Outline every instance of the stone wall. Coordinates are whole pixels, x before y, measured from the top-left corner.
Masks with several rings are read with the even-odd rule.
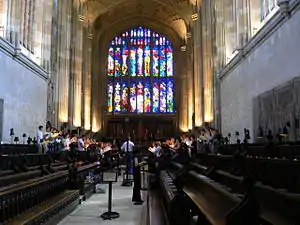
[[[0,98],[4,99],[3,133],[3,141],[6,142],[10,141],[9,133],[11,128],[14,128],[16,136],[20,136],[20,141],[23,133],[26,133],[27,135],[32,137],[36,135],[38,125],[46,123],[47,101],[47,81],[43,78],[34,73],[29,69],[17,62],[10,56],[0,50]]]
[[[248,55],[221,79],[221,119],[222,131],[225,136],[230,132],[233,134],[236,130],[243,134],[243,128],[248,128],[252,134],[258,128],[254,127],[253,118],[253,99],[259,95],[280,85],[296,77],[300,76],[300,31],[299,27],[300,21],[300,11],[298,10],[277,29],[253,51]]]

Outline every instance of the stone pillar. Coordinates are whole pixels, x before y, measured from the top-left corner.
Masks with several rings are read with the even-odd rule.
[[[80,16],[83,14],[80,6],[78,10],[77,8],[76,18],[74,18],[75,26],[75,30],[73,34],[74,41],[73,45],[75,49],[74,60],[74,92],[73,113],[73,126],[77,127],[81,127],[82,125],[81,121],[82,105],[82,73],[82,59],[83,53],[82,49],[83,41],[83,25],[81,21],[80,20]]]
[[[212,122],[214,118],[213,117],[213,73],[212,56],[213,58],[212,51],[213,44],[212,39],[212,32],[213,28],[212,25],[211,2],[209,1],[203,1],[202,5],[202,9],[201,13],[202,15],[201,20],[202,18],[202,33],[203,41],[202,39],[203,53],[203,80],[204,96],[203,94],[204,100],[204,122]]]
[[[203,76],[202,71],[202,49],[201,20],[199,19],[193,22],[193,35],[192,33],[193,41],[193,52],[194,74],[193,81],[194,87],[193,85],[194,91],[194,104],[195,122],[195,126],[199,127],[203,124],[202,103],[203,98],[202,93],[202,80]],[[197,10],[198,15],[200,14],[200,10],[198,7]]]
[[[34,23],[33,30],[32,34],[33,34],[31,46],[36,59],[36,63],[39,65],[42,65],[42,60],[43,32],[43,25],[44,18],[43,20],[44,15],[43,15],[45,10],[44,9],[44,0],[37,0],[35,1],[34,14]]]
[[[91,128],[91,58],[92,50],[91,45],[92,40],[88,38],[88,32],[87,30],[85,37],[84,56],[85,71],[84,72],[84,127],[86,130],[90,130]]]
[[[187,48],[187,58],[186,56],[187,64],[187,69],[186,73],[187,77],[187,85],[188,105],[188,112],[187,116],[188,124],[188,129],[191,130],[193,129],[193,124],[194,104],[194,84],[193,65],[193,43],[192,38],[190,38],[188,39]]]
[[[10,5],[9,22],[9,26],[8,30],[9,32],[8,36],[8,40],[14,45],[19,48],[19,42],[20,20],[21,5],[16,1],[10,1]]]
[[[93,132],[97,132],[101,130],[102,128],[102,114],[101,107],[100,98],[106,98],[106,96],[101,96],[102,90],[102,86],[104,82],[105,76],[102,71],[106,71],[100,68],[105,65],[105,61],[106,62],[104,55],[106,56],[104,49],[104,43],[102,43],[100,37],[97,36],[97,37],[93,39],[93,43],[92,44],[93,46],[91,62],[92,62],[92,75],[91,80],[92,78],[91,89],[92,96],[91,103],[91,122],[92,126],[91,128]],[[103,64],[101,64],[101,60],[103,60]]]
[[[43,61],[42,63],[42,67],[48,71],[50,71],[50,64],[51,50],[51,46],[52,26],[52,19],[53,3],[54,2],[45,0],[43,6],[44,4],[43,21],[43,44],[42,49],[43,47],[42,54]]]
[[[64,123],[68,122],[69,106],[69,93],[70,71],[70,63],[71,57],[70,53],[71,39],[71,34],[72,30],[71,29],[72,17],[71,13],[72,7],[71,1],[60,1],[61,7],[59,17],[60,17],[59,22],[59,34],[60,40],[58,52],[59,69],[58,70],[58,90],[59,94],[58,105],[58,119],[59,123]]]
[[[176,62],[180,63],[181,68],[177,67],[178,69],[176,72],[178,76],[178,87],[177,91],[180,91],[180,94],[176,96],[180,96],[180,104],[178,114],[179,112],[179,129],[183,132],[187,132],[189,128],[188,129],[189,107],[189,93],[188,88],[189,86],[188,81],[188,77],[187,68],[188,70],[187,64],[188,52],[178,52],[175,57],[176,57]]]
[[[259,30],[261,26],[261,0],[249,0],[249,4],[250,10],[249,9],[250,17],[250,29],[251,37],[253,37]]]
[[[8,23],[7,19],[9,14],[8,7],[9,1],[7,0],[0,0],[0,37],[5,38],[5,36],[7,28],[7,21]]]
[[[249,40],[251,37],[250,18],[250,4],[249,0],[239,0],[241,1],[237,1],[237,7],[238,11],[237,16],[237,20],[238,40],[238,48],[241,49],[242,49]]]
[[[237,42],[237,30],[236,21],[237,23],[236,16],[236,0],[224,0],[224,4],[223,11],[224,9],[225,37],[225,49],[226,59],[226,63],[229,63],[235,55],[236,54]]]

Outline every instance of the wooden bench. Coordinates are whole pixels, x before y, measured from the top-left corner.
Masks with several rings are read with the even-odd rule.
[[[147,198],[147,225],[168,225],[168,222],[166,213],[163,205],[161,201],[161,196],[157,190],[149,190]]]
[[[0,147],[0,155],[10,155],[27,154],[37,154],[38,152],[38,146],[36,145],[18,144],[1,144]]]
[[[44,202],[37,206],[36,206],[10,221],[7,225],[18,225],[22,224],[26,225],[35,224],[54,224],[61,220],[65,216],[76,208],[77,205],[79,205],[79,190],[66,190],[58,195]]]
[[[275,189],[269,186],[264,185],[258,182],[254,187],[254,193],[258,203],[259,203],[261,212],[261,217],[266,221],[272,224],[277,225],[296,225],[300,224],[300,194],[295,194],[289,193],[285,190],[281,190]]]
[[[201,154],[196,162],[207,167],[215,167],[215,170],[221,170],[232,174],[233,175],[240,174],[237,176],[245,176],[251,174],[256,180],[261,182],[266,185],[270,185],[276,188],[280,188],[289,190],[291,192],[300,193],[300,173],[297,171],[300,171],[300,161],[296,160],[264,158],[254,157],[238,157],[218,155],[208,154]]]
[[[71,176],[69,171],[65,170],[63,171],[59,171],[53,174],[18,183],[14,185],[0,189],[0,224],[3,223],[13,222],[19,215],[18,222],[21,217],[25,224],[42,224],[41,221],[45,221],[54,216],[63,208],[68,205],[78,204],[79,190],[75,188],[80,185],[71,185],[74,190],[70,192],[66,192],[70,186]],[[85,177],[87,174],[99,165],[95,163],[76,168],[74,177]],[[26,214],[31,209],[35,209],[39,212],[36,218]],[[32,220],[40,222],[27,222]],[[79,178],[75,181],[79,182]]]
[[[42,169],[43,171],[42,167],[44,167],[46,171],[47,170],[47,166],[35,166],[31,167],[28,167],[28,172],[14,173],[12,175],[10,170],[8,174],[5,174],[4,172],[4,176],[1,176],[0,179],[0,188],[5,186],[17,183],[38,177],[42,177],[44,175]],[[59,171],[66,170],[68,166],[69,165],[67,165],[63,163],[55,163],[51,165],[51,169],[55,171]]]
[[[294,193],[289,193],[288,190],[282,189],[277,189],[270,186],[265,185],[261,183],[256,183],[253,187],[253,192],[252,194],[255,201],[259,206],[260,210],[261,224],[286,225],[293,225],[300,224],[300,194]],[[239,178],[230,174],[225,171],[219,170],[215,170],[211,176],[215,181],[215,179],[222,184],[225,184],[232,187],[238,184],[235,182],[239,180],[242,181],[242,177]],[[202,194],[202,190],[199,184],[194,189],[187,189],[186,191],[191,198],[198,199],[199,202],[204,202]],[[274,163],[271,159],[266,162]],[[278,163],[278,160],[275,160],[275,163]],[[284,160],[284,164],[288,161]],[[218,201],[223,202],[223,199]],[[198,191],[201,190],[201,192]]]
[[[189,168],[183,176],[185,181],[184,192],[188,198],[196,207],[191,207],[192,210],[197,207],[199,224],[238,224],[236,225],[243,224],[256,225],[252,222],[255,220],[259,220],[258,208],[254,201],[253,201],[243,194],[237,194],[229,187],[223,184],[218,183],[206,176],[200,173],[196,170],[197,168],[205,174],[209,168],[198,165],[190,165]],[[171,171],[168,171],[174,179],[179,170],[183,170],[183,166],[172,162]],[[234,182],[242,182],[241,178],[233,177],[229,174],[225,172],[217,170],[218,176],[223,176],[230,180],[231,179],[236,181]]]

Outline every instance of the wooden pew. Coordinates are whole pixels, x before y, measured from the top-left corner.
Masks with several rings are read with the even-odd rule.
[[[59,220],[56,215],[66,215],[60,212],[66,208],[66,213],[70,212],[75,206],[79,204],[79,190],[74,188],[74,190],[67,190],[70,186],[70,176],[69,171],[65,170],[66,171],[57,172],[53,174],[47,175],[41,178],[38,178],[0,189],[0,223],[17,224],[40,224],[50,220],[51,219]],[[76,176],[83,176],[90,171],[93,171],[99,164],[90,164],[76,169]],[[51,225],[56,223],[51,220]]]
[[[253,157],[240,157],[230,156],[207,154],[201,154],[196,162],[207,167],[215,167],[216,170],[220,170],[225,171],[234,175],[244,176],[250,174],[254,176],[257,181],[260,181],[266,185],[270,185],[276,188],[281,188],[286,189],[291,192],[300,193],[300,173],[298,172],[300,169],[300,161],[296,160],[280,159],[265,158]]]
[[[198,220],[197,224],[225,224],[229,225],[234,224],[245,224],[254,225],[258,224],[259,217],[257,204],[247,195],[240,195],[236,194],[228,187],[216,182],[194,170],[192,165],[184,175],[185,181],[184,193],[196,207],[198,211]],[[174,178],[174,174],[178,171],[183,168],[181,164],[172,163],[171,172]]]
[[[277,189],[270,186],[265,185],[261,183],[255,183],[252,189],[252,194],[260,208],[261,224],[288,225],[293,225],[300,224],[300,194],[296,193],[290,193],[286,190],[282,189]],[[235,179],[228,179],[231,175],[224,171],[219,170],[215,170],[212,174],[219,174],[210,176],[215,180],[216,176],[218,180],[221,184],[226,184],[232,187],[234,184],[230,183]],[[272,164],[274,160],[268,160],[266,161]],[[275,165],[279,162],[275,159]],[[273,172],[276,168],[276,165],[273,169]],[[221,182],[227,179],[227,182]],[[288,159],[283,162],[287,163]],[[196,193],[195,189],[192,193]],[[274,176],[273,179],[277,179]],[[293,164],[293,160],[291,163]],[[219,177],[223,176],[223,178]],[[276,177],[276,170],[275,175]]]
[[[285,190],[281,190],[275,189],[269,186],[264,185],[260,183],[256,183],[254,187],[254,194],[256,199],[260,206],[261,214],[262,219],[272,224],[277,225],[296,225],[300,224],[300,194],[289,193]]]
[[[37,154],[38,152],[38,146],[36,145],[17,144],[1,144],[0,147],[0,155],[11,155],[28,154]]]
[[[0,188],[9,185],[14,184],[25,181],[30,180],[28,179],[38,178],[38,179],[44,175],[43,173],[43,169],[48,172],[47,167],[46,165],[38,166],[29,167],[27,172],[16,173],[10,174],[1,174],[4,175],[0,177]],[[66,170],[68,169],[68,165],[60,162],[61,163],[55,163],[51,165],[51,169],[53,169],[56,171]]]

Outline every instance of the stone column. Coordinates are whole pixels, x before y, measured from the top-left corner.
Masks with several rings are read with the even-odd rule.
[[[193,51],[194,75],[194,82],[193,80],[194,86],[194,104],[195,122],[195,126],[199,127],[200,126],[201,126],[203,122],[202,105],[203,96],[202,95],[202,53],[202,49],[201,20],[199,19],[193,22],[193,35],[192,35],[194,43],[193,46]],[[198,7],[197,10],[198,15],[200,14],[200,10]]]
[[[59,22],[60,26],[59,32],[60,42],[58,53],[58,59],[59,63],[58,76],[59,95],[58,104],[58,117],[59,123],[64,123],[68,122],[69,106],[69,92],[70,70],[70,63],[71,57],[70,53],[71,41],[71,32],[72,32],[71,28],[72,22],[71,17],[72,17],[71,13],[72,7],[71,1],[62,1],[61,3],[60,18]]]
[[[9,14],[8,11],[9,13],[8,9],[9,10],[8,6],[9,2],[8,0],[0,0],[0,37],[5,38],[5,36],[7,28],[7,21],[8,23],[7,19]]]
[[[259,30],[261,26],[261,0],[249,0],[249,4],[250,10],[249,9],[250,17],[249,15],[250,21],[250,29],[251,37],[253,37]]]
[[[91,128],[91,58],[92,50],[91,46],[92,44],[92,40],[88,38],[88,33],[89,31],[87,30],[85,39],[84,56],[85,71],[84,72],[84,127],[86,130],[90,130]]]
[[[203,94],[204,100],[204,122],[212,122],[214,118],[213,117],[213,76],[212,53],[212,49],[213,45],[212,40],[212,29],[213,29],[212,25],[211,2],[209,1],[204,1],[202,7],[202,12],[201,10],[202,18],[202,34],[203,40],[202,44],[203,48],[203,80],[204,96]]]
[[[104,62],[107,62],[106,61],[103,55],[106,55],[104,49],[104,45],[98,35],[97,37],[93,39],[92,46],[93,46],[91,62],[92,64],[92,75],[91,80],[92,78],[91,89],[92,96],[91,103],[91,122],[92,126],[91,128],[93,132],[99,132],[102,127],[102,113],[100,108],[100,104],[101,92],[102,85],[105,77],[102,71],[102,70],[106,70],[105,66],[101,71],[101,66],[102,66],[100,58],[104,60]],[[106,64],[104,63],[103,63],[104,66]]]
[[[74,36],[74,46],[75,50],[74,61],[74,95],[73,116],[73,126],[77,127],[81,127],[82,125],[81,121],[82,105],[82,71],[82,59],[83,53],[82,49],[83,41],[83,25],[78,16],[82,15],[82,11],[80,10],[81,8],[80,7],[77,11],[75,21],[75,30],[73,34]]]
[[[194,104],[194,84],[193,65],[193,43],[192,38],[190,38],[188,39],[187,48],[187,54],[186,58],[187,62],[187,68],[186,72],[187,78],[187,85],[188,105],[188,112],[187,116],[188,124],[188,129],[191,130],[193,129],[193,124]]]
[[[53,3],[54,2],[45,0],[43,6],[44,4],[43,21],[43,34],[42,59],[43,57],[42,67],[48,71],[50,71],[50,63],[51,51],[51,47],[52,27],[52,17]]]
[[[188,77],[187,68],[188,70],[187,63],[188,53],[186,52],[178,52],[175,57],[176,57],[176,62],[181,65],[179,66],[182,68],[177,67],[175,67],[179,69],[175,72],[178,76],[178,87],[177,91],[180,91],[180,94],[176,96],[180,96],[180,106],[178,107],[179,119],[179,129],[183,132],[187,132],[189,128],[188,127],[189,123],[188,125],[189,109],[188,111],[189,104],[189,100],[188,81]],[[182,59],[187,59],[185,60]]]
[[[44,9],[44,0],[37,0],[35,1],[34,12],[34,23],[33,30],[32,34],[33,34],[31,46],[34,54],[36,58],[36,62],[38,65],[42,65],[42,58],[43,34],[43,15],[45,10]]]
[[[8,18],[9,18],[9,25],[8,30],[9,34],[8,35],[8,39],[15,47],[19,48],[19,44],[20,38],[19,40],[20,22],[20,16],[21,8],[20,9],[21,5],[16,1],[10,1],[10,10]]]
[[[226,59],[226,63],[230,62],[234,56],[237,45],[236,36],[236,8],[235,6],[236,0],[224,0],[224,8],[223,6],[224,14],[225,32],[225,49]]]

